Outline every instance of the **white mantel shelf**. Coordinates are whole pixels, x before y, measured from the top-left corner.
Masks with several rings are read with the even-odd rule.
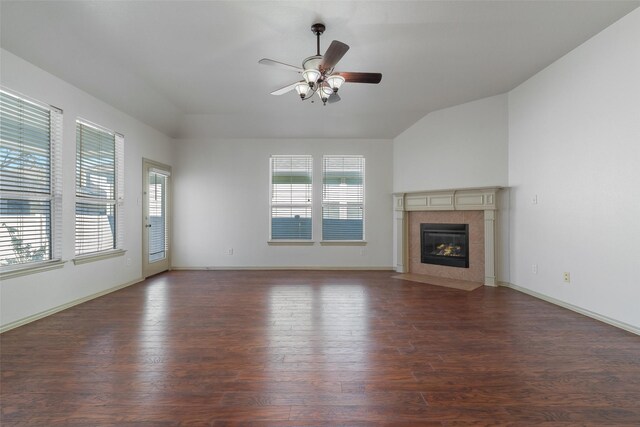
[[[406,273],[408,266],[408,219],[405,212],[416,211],[444,211],[477,210],[484,211],[485,283],[486,286],[497,286],[496,273],[496,239],[495,234],[496,224],[497,196],[502,187],[483,187],[481,188],[467,188],[414,192],[393,193],[394,205],[394,262],[396,271],[400,273]]]

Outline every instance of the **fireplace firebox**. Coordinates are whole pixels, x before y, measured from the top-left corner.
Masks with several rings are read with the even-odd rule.
[[[420,224],[421,238],[421,262],[427,264],[431,264],[465,268],[469,268],[469,241],[468,224]]]

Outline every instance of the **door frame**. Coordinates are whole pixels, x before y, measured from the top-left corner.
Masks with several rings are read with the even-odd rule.
[[[141,232],[142,236],[142,257],[141,262],[142,276],[145,278],[161,272],[171,270],[172,236],[173,229],[172,222],[172,209],[173,191],[172,178],[171,180],[172,169],[170,165],[165,164],[143,157],[142,160],[142,214],[141,216],[142,228]],[[148,232],[146,215],[148,211],[148,170],[153,168],[169,172],[167,179],[166,192],[166,226],[167,232],[165,236],[167,242],[166,261],[167,259],[166,269],[159,270],[150,268],[148,260]]]

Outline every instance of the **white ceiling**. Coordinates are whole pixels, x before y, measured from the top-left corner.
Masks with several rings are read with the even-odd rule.
[[[2,47],[173,137],[290,138],[393,138],[431,111],[506,92],[640,5],[640,1],[332,1],[122,1],[3,1],[0,5]],[[325,106],[299,101],[294,91],[279,97],[268,93],[298,79],[297,73],[257,64],[264,57],[296,65],[315,52],[315,37],[309,29],[314,22],[324,22],[328,28],[321,40],[321,52],[336,38],[351,47],[335,70],[380,72],[384,75],[380,85],[345,84],[341,90],[342,102]]]

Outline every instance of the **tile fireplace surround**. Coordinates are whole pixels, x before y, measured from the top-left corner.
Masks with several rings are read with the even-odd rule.
[[[496,286],[496,212],[497,206],[496,199],[501,187],[490,187],[403,193],[394,193],[394,263],[397,272],[422,274],[484,283],[489,286]],[[420,223],[464,223],[469,224],[470,265],[468,269],[422,264],[420,260]]]

